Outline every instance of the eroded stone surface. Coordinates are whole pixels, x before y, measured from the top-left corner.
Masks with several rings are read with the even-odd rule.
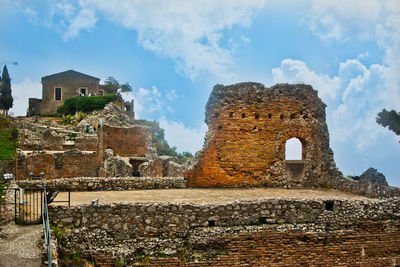
[[[206,107],[206,120],[208,127],[207,139],[203,150],[198,154],[192,169],[186,175],[190,187],[224,186],[322,186],[335,177],[342,176],[334,163],[332,151],[329,146],[329,136],[325,118],[325,105],[311,86],[300,84],[293,85],[285,84],[279,84],[269,88],[259,83],[241,83],[228,86],[216,85],[211,94]],[[285,142],[292,137],[298,138],[302,145],[302,157],[304,168],[302,175],[292,176],[288,171],[285,162]]]

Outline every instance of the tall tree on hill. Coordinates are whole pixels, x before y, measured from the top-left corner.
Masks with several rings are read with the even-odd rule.
[[[3,110],[2,101],[1,102],[2,94],[2,83],[1,74],[0,76],[0,110]]]
[[[393,131],[396,135],[400,135],[400,113],[395,111],[395,110],[388,111],[384,108],[382,111],[378,113],[376,118],[376,122],[384,127],[388,127],[389,130]]]
[[[109,94],[116,94],[120,88],[121,92],[130,92],[133,90],[131,86],[130,86],[128,82],[124,84],[120,84],[116,79],[110,76],[105,81],[105,83],[103,87],[105,91]]]
[[[8,110],[13,106],[13,101],[11,88],[11,84],[9,75],[8,70],[6,64],[3,69],[2,76],[2,87],[1,104],[1,108],[6,111],[7,115],[8,114]]]

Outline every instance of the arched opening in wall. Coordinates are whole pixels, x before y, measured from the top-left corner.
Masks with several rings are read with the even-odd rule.
[[[129,112],[131,109],[132,108],[128,105],[125,105],[124,110],[125,112]]]
[[[302,145],[301,141],[297,138],[292,138],[288,140],[287,139],[285,146],[285,160],[302,160]]]

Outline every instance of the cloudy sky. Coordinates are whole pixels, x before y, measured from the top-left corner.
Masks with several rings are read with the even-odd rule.
[[[104,79],[111,75],[121,82],[129,82],[134,88],[133,94],[126,97],[135,98],[135,111],[138,118],[157,120],[166,131],[167,140],[181,151],[195,152],[202,147],[206,126],[204,122],[204,107],[213,86],[218,83],[226,85],[244,81],[257,81],[269,86],[281,82],[310,84],[319,91],[319,96],[327,105],[327,120],[336,163],[345,175],[359,175],[369,167],[374,167],[386,175],[390,185],[400,186],[400,138],[375,123],[376,114],[383,108],[400,110],[400,0],[354,0],[350,1],[298,0],[289,1],[267,0],[211,0],[207,1],[123,0],[38,0],[32,1],[0,0],[0,64],[8,63],[15,103],[12,111],[17,115],[25,115],[28,97],[41,97],[40,77],[71,69]],[[11,60],[19,63],[12,66]]]

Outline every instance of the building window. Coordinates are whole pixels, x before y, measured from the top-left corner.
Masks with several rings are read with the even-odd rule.
[[[55,100],[61,100],[61,88],[55,88]]]
[[[86,96],[87,94],[87,88],[80,88],[79,91],[81,96]]]

